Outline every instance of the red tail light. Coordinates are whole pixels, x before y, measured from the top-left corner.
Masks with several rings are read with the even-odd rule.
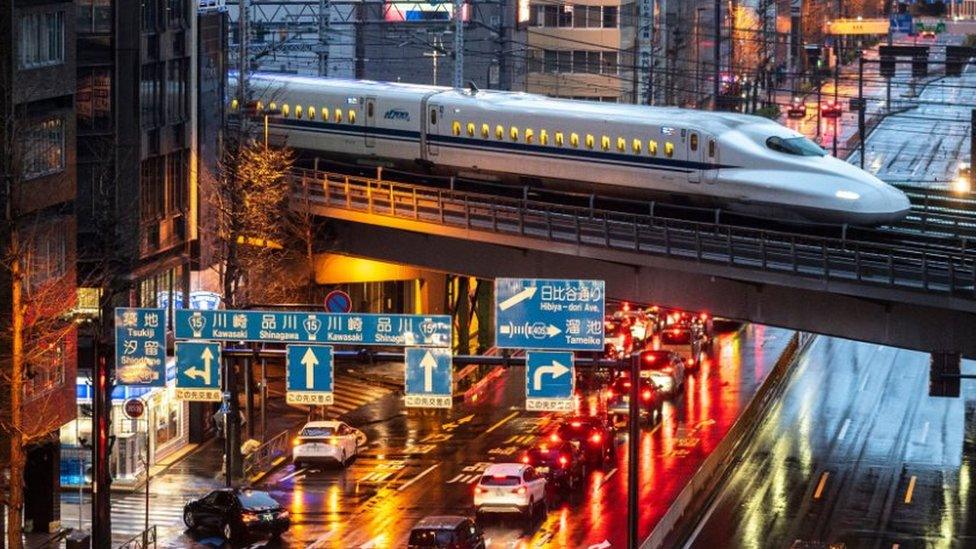
[[[476,494],[483,494],[487,493],[487,489],[483,488],[479,486],[476,486],[475,491]]]
[[[648,389],[645,389],[642,395],[644,400],[650,400],[652,396],[652,392]]]
[[[560,438],[558,434],[557,433],[553,433],[549,436],[549,440],[552,442],[559,442],[560,440]]]
[[[530,463],[530,459],[529,456],[525,455],[527,456],[523,456],[521,460],[523,464],[528,464]]]
[[[565,467],[568,463],[568,458],[565,456],[560,456],[559,458],[559,462],[561,467]]]
[[[694,365],[695,361],[693,360],[695,359],[689,358],[687,360],[687,365],[692,366],[690,365]]]
[[[570,422],[572,427],[577,428],[581,426],[581,422],[577,421]]]
[[[526,487],[522,486],[516,489],[512,490],[512,493],[514,493],[518,495],[522,495],[526,494]]]
[[[612,389],[608,389],[607,392],[607,397],[610,399],[614,398],[614,392]]]
[[[630,388],[632,385],[633,384],[629,381],[628,381],[623,384],[625,386],[623,387]]]
[[[590,438],[591,442],[595,444],[599,444],[602,440],[602,436],[598,433],[594,433]]]

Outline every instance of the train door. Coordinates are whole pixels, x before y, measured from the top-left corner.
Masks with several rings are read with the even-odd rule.
[[[715,138],[710,136],[704,136],[703,139],[706,143],[705,147],[706,163],[710,165],[710,169],[704,171],[703,178],[707,184],[716,184],[719,170],[719,149],[718,144]]]
[[[367,97],[365,100],[365,129],[364,127],[365,145],[368,148],[372,148],[375,144],[375,137],[373,133],[373,128],[375,128],[375,111],[376,107],[375,102],[375,97]]]
[[[426,139],[427,151],[429,156],[437,156],[439,152],[439,148],[434,139],[430,137],[440,135],[439,126],[441,117],[437,105],[431,103],[427,103],[427,124]]]
[[[696,131],[689,131],[689,136],[686,143],[687,148],[686,157],[689,163],[697,164],[697,167],[693,166],[691,170],[688,174],[689,182],[697,184],[701,182],[702,175],[703,153],[700,133]]]

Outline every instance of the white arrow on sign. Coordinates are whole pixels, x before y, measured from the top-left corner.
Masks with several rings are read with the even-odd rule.
[[[589,546],[588,549],[606,549],[610,547],[611,543],[607,540],[605,539],[604,541],[598,544],[594,544]]]
[[[433,372],[437,367],[437,362],[434,356],[427,350],[419,365],[424,369],[424,391],[430,393],[433,389]]]
[[[314,367],[319,364],[319,361],[311,348],[308,348],[302,358],[300,363],[305,366],[306,387],[309,391],[314,389]]]
[[[570,372],[570,368],[563,365],[557,361],[553,360],[552,364],[541,366],[535,370],[533,381],[534,390],[538,391],[542,389],[542,375],[547,373],[551,375],[553,379],[560,377],[566,373]]]
[[[195,367],[188,368],[184,373],[187,377],[192,378],[199,377],[203,382],[208,383],[211,378],[211,364],[214,356],[209,347],[205,347],[201,357],[204,363],[204,368],[201,370]]]
[[[549,325],[546,330],[546,332],[549,337],[553,337],[561,333],[560,329],[553,325]]]
[[[532,286],[524,289],[507,299],[501,302],[499,306],[502,311],[505,311],[519,303],[534,296],[538,287]]]

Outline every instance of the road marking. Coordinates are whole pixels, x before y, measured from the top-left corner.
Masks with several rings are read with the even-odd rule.
[[[600,543],[591,545],[586,549],[606,549],[610,547],[611,547],[611,543],[606,539]]]
[[[821,476],[817,487],[813,496],[814,499],[819,499],[821,496],[825,487],[826,482],[829,476],[829,472],[824,472]]]
[[[924,424],[921,437],[919,442],[923,444],[926,442],[926,441],[930,426],[930,422],[926,421]]]
[[[305,472],[308,469],[304,467],[303,468],[297,469],[291,473],[282,477],[280,481],[285,481],[290,479],[296,476],[301,473]]]
[[[418,475],[413,478],[402,485],[396,490],[402,491],[410,486],[435,469],[441,465],[438,463],[431,466],[423,471]]]
[[[324,545],[326,541],[330,539],[334,533],[334,530],[328,530],[321,536],[309,545],[308,544],[307,549],[316,549]]]
[[[844,440],[845,437],[848,429],[850,425],[850,418],[846,418],[844,422],[838,435],[838,440]]]
[[[869,377],[869,373],[865,372],[864,376],[859,388],[859,392],[863,392],[865,390]]]
[[[618,470],[618,468],[614,467],[616,468],[611,469],[603,478],[600,484],[597,488],[598,489],[602,488],[602,486],[603,486],[609,482],[610,478],[616,474]]]
[[[449,484],[456,483],[467,484],[471,484],[479,479],[481,475],[477,474],[466,474],[462,473],[457,475],[453,478],[445,482]]]
[[[910,480],[904,499],[904,503],[908,504],[911,503],[916,482],[917,476],[913,475]]]
[[[515,417],[520,413],[516,411],[512,413],[495,424],[485,431],[485,435],[486,434],[490,433],[497,429]]]

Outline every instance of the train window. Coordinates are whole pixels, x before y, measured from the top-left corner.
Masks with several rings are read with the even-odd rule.
[[[231,111],[232,110],[237,110],[238,106],[238,101],[237,99],[233,99],[230,104]]]
[[[504,127],[501,125],[496,125],[495,131],[495,135],[496,139],[500,140],[504,139]]]
[[[271,102],[268,107],[270,111],[271,110],[277,110],[278,108],[276,103],[275,102]],[[259,110],[261,110],[260,107]]]
[[[518,141],[519,137],[519,130],[516,126],[512,126],[509,133],[511,141]]]
[[[295,110],[295,117],[299,119],[303,117],[303,107],[300,105],[296,105]]]
[[[290,112],[290,108],[288,104],[283,104],[281,108],[282,115],[285,117],[289,116]]]
[[[642,151],[642,140],[636,138],[632,140],[632,152],[636,154],[640,154]]]
[[[476,129],[475,124],[472,122],[468,122],[466,126],[467,134],[470,137],[474,137]]]
[[[337,123],[341,123],[343,118],[341,109],[337,108],[334,111],[334,122]]]
[[[329,112],[328,108],[324,107],[322,107],[320,113],[321,111],[321,117],[324,122],[328,122],[329,118]]]
[[[437,121],[437,113],[436,109],[431,109],[430,112],[430,124],[432,125],[436,125]]]
[[[626,139],[622,137],[618,137],[617,140],[617,150],[620,152],[625,152],[626,150]]]
[[[367,102],[367,116],[371,119],[374,115],[374,104],[372,101],[368,101],[370,102]]]
[[[525,142],[529,144],[531,144],[534,140],[534,130],[527,128],[525,131]]]
[[[256,110],[259,112],[264,110],[264,107],[263,102],[259,101],[257,101],[256,104]]]
[[[657,156],[658,152],[658,143],[654,140],[649,140],[648,143],[648,154],[652,156]]]
[[[351,109],[349,109],[348,114],[348,122],[351,124],[355,124],[356,120],[356,111]]]
[[[709,140],[708,149],[708,155],[710,158],[714,158],[716,154],[716,144],[714,140]]]
[[[699,138],[697,133],[691,133],[689,141],[691,151],[697,151],[699,144]]]
[[[541,145],[548,145],[549,143],[548,135],[547,130],[541,128],[539,136],[539,140]]]
[[[488,124],[484,123],[483,123],[481,127],[481,136],[486,139],[489,138],[490,134],[490,128]]]
[[[674,144],[671,142],[666,142],[665,145],[665,155],[669,158],[673,157],[674,151]]]
[[[579,147],[579,135],[576,133],[571,133],[570,138],[570,142],[573,147]]]
[[[455,120],[452,124],[452,131],[453,135],[458,136],[460,136],[461,132],[461,124],[459,121]]]
[[[766,143],[769,148],[775,151],[787,154],[802,156],[825,156],[826,152],[816,144],[808,139],[802,136],[791,138],[782,138],[777,136],[773,136],[767,139]]]
[[[556,132],[554,135],[555,143],[556,145],[561,147],[564,146],[564,136],[563,132]]]
[[[307,112],[308,114],[308,118],[313,121],[316,117],[316,111],[314,107],[315,106],[308,106]]]
[[[604,134],[601,138],[601,145],[602,149],[606,151],[610,149],[611,141],[610,137],[605,135]]]
[[[593,135],[591,134],[587,134],[585,140],[586,147],[592,149],[594,146],[595,140]]]

